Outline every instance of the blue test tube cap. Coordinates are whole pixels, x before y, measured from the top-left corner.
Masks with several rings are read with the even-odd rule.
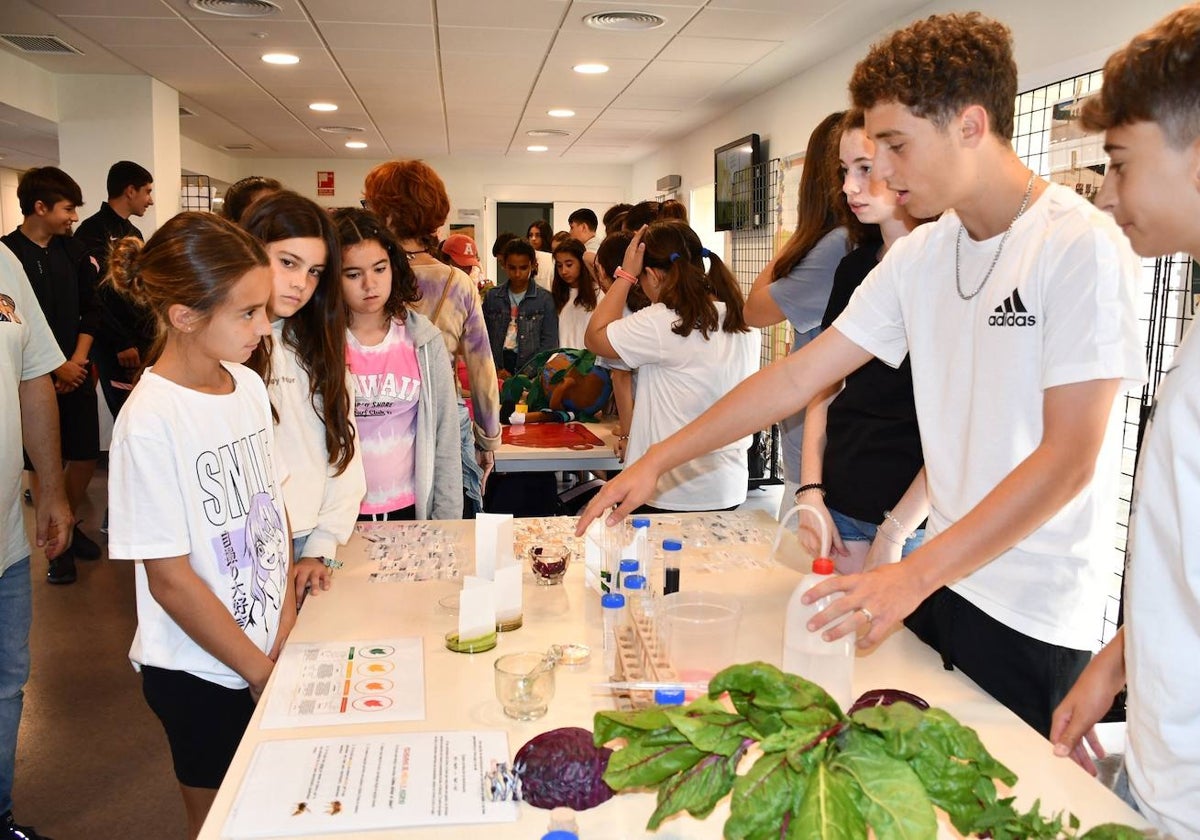
[[[632,574],[624,578],[623,583],[624,588],[631,590],[640,590],[645,588],[646,581],[643,575]]]
[[[675,539],[664,539],[662,545],[664,551],[681,551],[683,547],[682,541]]]
[[[637,572],[639,568],[639,562],[635,559],[622,559],[620,562],[620,571],[622,575],[629,573]]]
[[[635,528],[643,528],[641,527],[649,528],[651,524],[651,520],[649,518],[641,517],[636,517],[631,520],[632,527]]]
[[[546,833],[542,836],[542,840],[578,840],[578,835],[574,832],[563,830],[555,830]]]
[[[609,593],[602,596],[600,605],[604,608],[618,609],[625,606],[625,596],[619,593]]]
[[[655,704],[662,706],[672,706],[683,705],[685,701],[685,691],[681,688],[660,688],[655,690],[654,695]]]

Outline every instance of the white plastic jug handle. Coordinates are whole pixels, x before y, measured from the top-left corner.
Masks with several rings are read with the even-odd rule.
[[[817,521],[820,531],[821,546],[822,550],[819,556],[828,557],[831,547],[831,537],[827,523],[818,510],[809,504],[797,504],[788,510],[782,518],[778,527],[772,547],[772,556],[777,551],[788,524],[793,515],[798,515],[802,512],[808,512]]]

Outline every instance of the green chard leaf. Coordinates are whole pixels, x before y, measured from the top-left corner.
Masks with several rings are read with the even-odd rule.
[[[639,738],[647,732],[671,727],[671,723],[661,707],[651,707],[646,709],[634,711],[601,711],[594,714],[593,727],[594,742],[596,746],[602,746],[610,741],[620,737],[629,738]]]
[[[840,722],[838,717],[821,707],[814,707],[801,711],[788,711],[781,713],[779,718],[786,727],[762,739],[761,747],[766,752],[771,752],[801,748],[806,744],[814,745],[823,737],[831,737],[840,731]]]
[[[925,840],[937,834],[937,819],[932,805],[917,775],[904,761],[891,757],[877,741],[860,739],[853,750],[848,746],[835,756],[830,763],[830,769],[844,773],[854,779],[862,793],[863,809],[866,822],[874,830],[877,840]]]
[[[729,819],[726,823],[724,833],[726,840],[754,840],[767,835],[778,840],[785,816],[800,797],[796,795],[796,787],[800,786],[801,794],[805,783],[803,778],[790,769],[782,753],[763,754],[745,775],[737,777],[733,786]]]
[[[1108,823],[1096,826],[1080,836],[1080,840],[1145,840],[1146,834],[1142,831],[1126,826]]]
[[[802,799],[787,828],[786,840],[863,840],[867,835],[867,826],[856,800],[857,794],[854,781],[847,776],[834,772],[824,764],[819,764],[809,778]]]
[[[750,713],[754,709],[772,712],[807,709],[814,706],[821,706],[841,718],[841,711],[837,704],[821,687],[798,676],[784,673],[777,668],[764,662],[755,662],[729,667],[715,675],[709,683],[709,697],[716,698],[727,691],[736,709],[753,722],[756,717]]]
[[[741,750],[730,756],[709,755],[685,771],[677,774],[662,784],[658,790],[658,804],[646,825],[649,830],[656,830],[665,818],[684,810],[698,819],[706,818],[719,801],[729,793],[736,777],[736,768],[744,752]]]
[[[757,733],[748,721],[740,715],[729,713],[718,701],[702,698],[687,706],[668,709],[666,715],[673,725],[698,749],[724,756],[729,756],[742,747],[747,738],[757,740]]]
[[[678,744],[654,745],[631,742],[623,748],[613,752],[603,775],[604,781],[614,790],[654,786],[682,771],[688,770],[708,755],[685,740]]]

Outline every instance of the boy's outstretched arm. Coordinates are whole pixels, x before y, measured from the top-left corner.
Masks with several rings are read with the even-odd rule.
[[[667,439],[653,445],[644,456],[610,482],[596,495],[580,517],[576,534],[582,534],[590,522],[612,507],[617,506],[607,520],[611,525],[646,501],[652,494],[659,476],[668,470],[737,439],[760,430],[806,406],[813,396],[830,384],[840,381],[872,358],[871,354],[852,342],[833,326],[800,351],[776,362],[743,382],[697,419]]]

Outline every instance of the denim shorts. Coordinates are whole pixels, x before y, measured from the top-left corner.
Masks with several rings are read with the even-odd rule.
[[[834,525],[843,541],[858,541],[873,542],[879,526],[872,523],[846,516],[833,509],[829,509]],[[918,529],[907,539],[902,549],[901,556],[907,556],[918,548],[924,540],[924,529]]]

